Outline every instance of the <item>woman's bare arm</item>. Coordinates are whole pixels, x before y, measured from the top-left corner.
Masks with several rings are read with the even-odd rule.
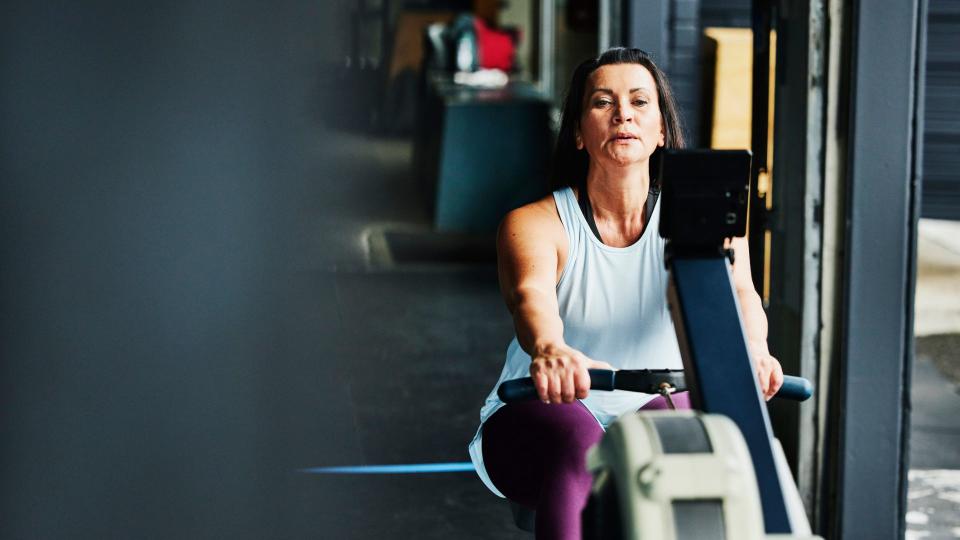
[[[563,325],[560,316],[555,286],[557,273],[559,245],[556,231],[549,221],[550,216],[540,204],[536,203],[510,212],[504,219],[499,228],[497,245],[500,288],[507,306],[513,317],[520,347],[533,357],[538,348],[563,343]]]
[[[586,369],[594,367],[610,368],[609,364],[593,361],[565,343],[556,290],[561,257],[566,252],[566,238],[551,196],[543,200],[513,211],[505,217],[498,232],[498,269],[501,291],[513,318],[519,344],[531,357],[530,373],[541,400],[552,403],[571,402],[576,398],[585,398],[589,392],[590,380]]]
[[[734,250],[733,280],[741,308],[743,323],[751,355],[755,361],[758,381],[765,398],[770,399],[779,389],[783,381],[783,372],[778,360],[770,354],[767,343],[768,324],[762,301],[753,284],[749,256],[749,245],[746,238],[741,237],[732,239],[731,245]]]

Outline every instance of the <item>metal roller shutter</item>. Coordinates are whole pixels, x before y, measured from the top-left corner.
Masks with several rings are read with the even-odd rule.
[[[930,0],[928,10],[926,76],[924,127],[922,217],[960,220],[960,3],[953,0]]]

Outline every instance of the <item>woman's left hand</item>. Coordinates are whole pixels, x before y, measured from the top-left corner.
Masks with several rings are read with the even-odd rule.
[[[771,399],[777,392],[783,384],[783,373],[782,368],[778,360],[769,353],[766,344],[762,344],[750,343],[750,353],[753,359],[760,388],[765,400]]]

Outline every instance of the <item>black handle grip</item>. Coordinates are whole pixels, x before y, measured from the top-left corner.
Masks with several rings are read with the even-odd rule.
[[[528,400],[539,399],[531,377],[503,381],[497,392],[499,398],[505,403],[509,403]],[[805,401],[813,395],[813,387],[810,381],[801,377],[785,375],[783,384],[775,397],[797,401]],[[597,369],[590,369],[589,373],[591,378],[591,390],[614,390],[616,371]]]
[[[536,399],[538,396],[531,377],[523,378],[504,381],[499,387],[497,393],[499,399],[505,403],[509,403]]]
[[[788,399],[796,401],[804,401],[810,398],[813,394],[813,387],[811,382],[807,379],[801,377],[785,375],[782,386],[774,397]]]
[[[538,399],[536,389],[530,377],[504,381],[499,387],[497,393],[499,398],[506,403],[529,400]],[[614,390],[615,371],[598,369],[588,369],[591,381],[591,390]]]

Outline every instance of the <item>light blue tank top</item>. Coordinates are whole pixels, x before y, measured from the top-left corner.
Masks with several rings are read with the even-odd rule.
[[[664,241],[659,235],[660,203],[656,204],[641,238],[631,246],[620,248],[604,245],[592,232],[570,187],[552,193],[568,240],[568,255],[557,287],[560,315],[564,323],[564,342],[595,360],[605,361],[619,369],[648,369],[659,368],[682,369],[682,362],[674,328],[666,300],[668,276],[664,262]],[[505,364],[498,381],[488,396],[480,414],[481,424],[469,446],[471,458],[481,479],[496,495],[503,496],[493,485],[484,468],[482,456],[482,424],[505,404],[497,398],[496,390],[503,381],[528,376],[531,359],[514,338],[508,346]],[[656,396],[624,391],[603,392],[598,391],[581,400],[604,429],[621,415],[638,409]]]

